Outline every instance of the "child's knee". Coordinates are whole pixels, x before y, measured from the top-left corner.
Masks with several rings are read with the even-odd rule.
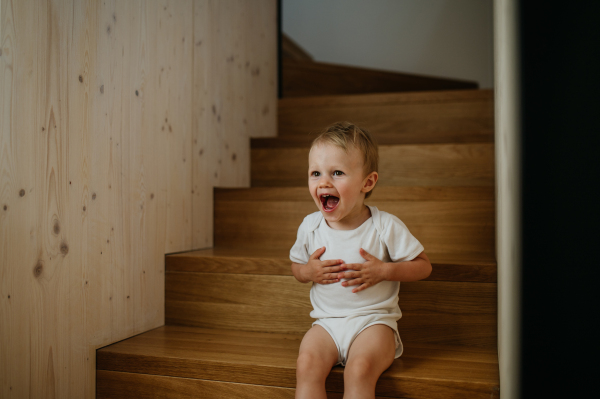
[[[327,364],[326,360],[317,354],[310,352],[301,352],[297,359],[297,366],[296,373],[298,378],[325,379],[329,373],[331,365]]]
[[[379,376],[376,372],[377,368],[371,359],[361,356],[350,359],[346,365],[344,373],[344,379],[352,381],[359,381],[370,380],[374,378],[378,378]]]

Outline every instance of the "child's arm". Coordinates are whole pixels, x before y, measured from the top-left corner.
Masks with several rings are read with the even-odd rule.
[[[361,248],[360,251],[361,256],[366,259],[366,263],[350,264],[341,264],[342,270],[352,269],[357,271],[347,272],[341,272],[337,274],[338,279],[345,278],[352,280],[341,282],[343,286],[359,285],[353,291],[354,293],[365,289],[385,280],[406,282],[417,281],[428,277],[432,270],[431,264],[426,254],[422,252],[415,258],[411,261],[386,263],[371,255]]]
[[[338,259],[334,260],[321,261],[319,258],[325,252],[325,247],[318,249],[311,255],[307,264],[301,264],[293,262],[291,267],[294,277],[301,283],[313,282],[321,284],[328,284],[335,283],[339,281],[337,274],[339,271],[344,270],[341,266],[335,266],[340,265],[344,262]]]

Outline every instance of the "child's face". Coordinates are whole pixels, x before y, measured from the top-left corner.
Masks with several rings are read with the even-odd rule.
[[[373,172],[365,177],[363,166],[363,155],[357,148],[353,147],[346,153],[342,148],[329,144],[318,144],[311,149],[309,156],[309,175],[308,182],[311,195],[330,227],[343,229],[353,225],[353,221],[357,220],[364,211],[364,195],[373,188],[377,179],[377,173]]]

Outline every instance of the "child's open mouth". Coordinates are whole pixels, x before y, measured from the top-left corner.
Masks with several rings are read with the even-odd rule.
[[[324,194],[320,196],[320,199],[322,203],[323,208],[326,212],[330,212],[334,210],[338,205],[339,203],[339,198],[328,194]]]

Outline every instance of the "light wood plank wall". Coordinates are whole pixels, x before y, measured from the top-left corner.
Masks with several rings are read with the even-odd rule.
[[[249,137],[276,135],[276,0],[0,0],[0,398],[94,398],[95,349],[164,324],[164,254],[212,246],[212,186],[249,186]]]

